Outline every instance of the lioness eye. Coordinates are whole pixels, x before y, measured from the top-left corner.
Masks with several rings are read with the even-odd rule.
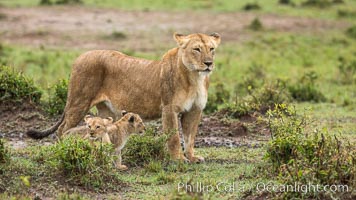
[[[89,124],[88,126],[89,130],[91,127]]]
[[[99,126],[95,127],[98,129],[101,127]]]
[[[194,51],[200,52],[201,51],[200,48],[193,48]]]
[[[215,49],[214,48],[210,48],[210,51],[214,51]]]

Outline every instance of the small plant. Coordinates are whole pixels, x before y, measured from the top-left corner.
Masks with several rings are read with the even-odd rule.
[[[293,107],[280,104],[275,106],[275,109],[267,112],[269,127],[272,139],[269,143],[267,147],[266,159],[272,164],[272,169],[278,177],[279,181],[286,185],[298,184],[303,185],[311,184],[312,185],[347,185],[350,189],[356,186],[356,152],[351,143],[344,142],[337,137],[329,134],[325,131],[315,130],[311,132],[305,130],[309,123],[309,117],[306,115],[299,116]],[[295,197],[312,198],[316,195],[315,191],[309,191],[306,193],[301,193],[288,191],[283,194],[286,199]],[[326,193],[320,195],[328,195],[327,191]]]
[[[337,12],[338,17],[343,18],[347,18],[347,17],[351,18],[355,18],[356,16],[356,10],[355,10],[339,9]]]
[[[317,81],[318,76],[315,72],[311,72],[303,75],[299,81],[295,84],[293,85],[289,85],[288,88],[290,93],[293,98],[294,99],[298,101],[307,101],[320,102],[324,102],[326,101],[326,97],[318,90],[315,84],[316,79]]]
[[[254,18],[254,19],[250,24],[248,27],[250,29],[254,31],[259,31],[263,29],[263,26],[260,20],[258,19],[260,18]]]
[[[143,166],[147,165],[150,166],[149,168],[153,169],[157,167],[157,163],[153,164],[151,160],[160,161],[165,161],[168,156],[167,150],[165,149],[168,136],[165,134],[159,135],[155,135],[155,131],[153,128],[149,128],[144,135],[132,135],[128,141],[123,151],[123,158],[124,162],[131,166]]]
[[[349,61],[348,61],[343,57],[339,57],[339,65],[338,67],[339,75],[338,77],[342,84],[351,84],[356,83],[356,59]]]
[[[49,99],[47,104],[45,104],[46,111],[51,115],[57,115],[62,113],[66,104],[68,89],[68,81],[64,79],[62,80],[61,80],[50,88],[50,92],[53,92],[53,94],[49,96]]]
[[[76,184],[83,185],[90,188],[102,189],[114,183],[118,183],[119,181],[116,172],[117,170],[114,165],[115,158],[113,146],[109,145],[98,144],[92,145],[89,141],[74,137],[68,137],[51,146],[43,148],[41,152],[37,157],[38,161],[44,160],[47,165],[55,165],[51,167],[56,168],[66,176],[69,182]]]
[[[247,11],[254,10],[260,10],[261,8],[261,7],[258,3],[254,2],[256,3],[246,3],[248,4],[244,5],[243,10]]]
[[[128,36],[124,33],[119,31],[113,31],[111,34],[105,37],[107,39],[112,39],[117,40],[126,39],[127,37]]]
[[[16,71],[11,67],[1,66],[0,69],[0,98],[1,102],[12,102],[19,103],[28,102],[39,103],[42,93],[39,89],[34,83],[33,80],[25,76],[21,73]]]
[[[303,2],[302,1],[302,6],[307,6],[323,8],[329,7],[333,5],[338,4],[344,3],[344,1],[342,0],[307,0]]]
[[[346,35],[353,39],[356,39],[356,25],[350,27],[346,30],[345,34],[346,32]]]
[[[282,103],[286,103],[290,101],[289,93],[285,90],[286,88],[286,84],[283,80],[278,80],[273,83],[266,83],[263,87],[254,89],[251,87],[248,88],[248,95],[242,99],[237,99],[236,102],[227,105],[227,107],[223,108],[220,112],[226,113],[228,115],[235,118],[238,118],[245,115],[250,114],[254,112],[259,112],[263,114],[269,109],[273,109],[276,104]]]
[[[42,5],[52,5],[56,4],[58,5],[73,4],[81,4],[84,2],[81,0],[40,0],[39,4]]]
[[[9,161],[10,157],[10,155],[9,151],[5,145],[4,141],[1,138],[0,141],[0,165]],[[0,171],[1,173],[1,168]]]
[[[204,112],[209,113],[211,113],[217,111],[220,105],[224,105],[223,104],[228,102],[230,98],[230,93],[229,91],[225,89],[225,85],[222,83],[217,83],[215,87],[215,93],[209,93],[208,101],[204,110]]]

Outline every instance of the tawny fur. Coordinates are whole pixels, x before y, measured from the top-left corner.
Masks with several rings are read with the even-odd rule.
[[[116,153],[119,159],[116,161],[116,165],[119,169],[124,170],[128,168],[124,165],[122,165],[121,151],[125,145],[128,139],[131,134],[139,133],[143,133],[145,127],[142,120],[139,115],[132,113],[127,113],[118,121],[111,124],[106,125],[106,131],[100,132],[93,134],[88,133],[84,138],[94,140],[99,140],[103,143],[109,144],[113,144]]]
[[[68,89],[68,94],[64,117],[58,130],[58,135],[61,136],[63,132],[77,125],[86,114],[92,106],[96,106],[100,116],[105,117],[110,116],[116,118],[107,102],[111,102],[115,110],[125,109],[137,113],[145,119],[154,119],[162,116],[163,129],[166,133],[175,129],[176,133],[168,141],[168,150],[173,159],[186,159],[181,150],[178,129],[178,114],[182,112],[182,127],[187,158],[192,162],[203,161],[202,157],[194,155],[194,141],[197,133],[202,111],[206,105],[210,73],[214,67],[214,56],[215,48],[220,44],[220,36],[216,34],[209,35],[201,34],[182,35],[174,33],[174,38],[179,46],[168,51],[160,61],[154,61],[132,57],[116,51],[102,50],[90,51],[79,56],[73,66]],[[30,131],[29,137],[42,138],[53,132],[53,128],[43,132]]]
[[[100,135],[106,132],[107,132],[106,126],[113,123],[113,118],[109,117],[108,118],[94,117],[88,115],[84,118],[85,124],[85,125],[72,128],[63,133],[62,137],[68,136],[71,135],[75,135],[84,138],[85,135],[89,134],[96,135]]]

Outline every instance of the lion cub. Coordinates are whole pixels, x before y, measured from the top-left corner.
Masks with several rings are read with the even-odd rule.
[[[106,127],[108,125],[112,124],[114,119],[110,117],[106,118],[95,117],[88,115],[86,115],[84,119],[86,125],[73,128],[70,129],[63,134],[63,136],[72,135],[76,135],[88,139],[88,138],[94,140],[103,134],[107,132]]]
[[[118,160],[116,162],[116,167],[121,170],[126,170],[128,166],[122,165],[121,151],[125,145],[130,135],[136,133],[143,134],[145,127],[141,118],[139,115],[132,113],[128,113],[125,111],[122,112],[123,117],[117,121],[111,124],[106,125],[106,132],[102,131],[95,134],[95,139],[101,139],[101,142],[109,144],[113,144],[115,149],[115,153],[118,157]],[[92,136],[88,134],[84,138],[89,138]]]

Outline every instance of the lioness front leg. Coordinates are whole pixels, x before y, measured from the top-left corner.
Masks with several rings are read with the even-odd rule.
[[[122,160],[121,151],[122,150],[118,149],[116,150],[115,151],[115,152],[118,157],[118,158],[116,162],[116,167],[120,170],[126,170],[129,168],[125,165],[122,165]]]
[[[163,109],[162,116],[163,132],[167,134],[172,134],[172,136],[168,139],[167,144],[168,150],[171,157],[171,158],[175,160],[179,160],[188,161],[188,160],[183,154],[181,149],[179,133],[178,128],[178,113],[174,107],[172,106],[164,106]],[[174,131],[173,135],[172,131]]]
[[[185,149],[185,153],[190,162],[203,162],[204,158],[200,156],[194,155],[194,144],[196,135],[198,131],[198,127],[201,117],[202,112],[200,109],[194,108],[192,110],[188,112],[183,114],[181,120],[182,127],[184,139]]]

